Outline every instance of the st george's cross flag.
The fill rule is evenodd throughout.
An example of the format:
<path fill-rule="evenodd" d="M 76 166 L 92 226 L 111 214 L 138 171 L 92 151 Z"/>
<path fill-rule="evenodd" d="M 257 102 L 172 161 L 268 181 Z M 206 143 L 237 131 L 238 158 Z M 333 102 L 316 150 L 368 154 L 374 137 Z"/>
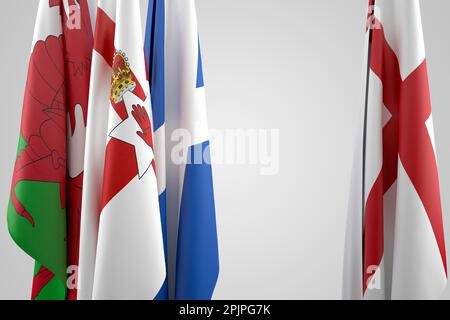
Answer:
<path fill-rule="evenodd" d="M 447 267 L 439 183 L 432 114 L 419 0 L 370 0 L 367 30 L 368 57 L 367 64 L 367 95 L 364 115 L 358 139 L 350 200 L 346 241 L 343 292 L 344 299 L 434 299 L 439 297 L 447 283 Z"/>
<path fill-rule="evenodd" d="M 78 247 L 84 159 L 84 140 L 87 117 L 89 84 L 93 39 L 88 4 L 86 0 L 40 0 L 28 70 L 16 163 L 14 168 L 12 185 L 7 217 L 9 231 L 16 244 L 35 260 L 35 267 L 31 299 L 76 299 L 76 272 L 78 261 Z"/>
<path fill-rule="evenodd" d="M 80 260 L 78 286 L 79 299 L 155 299 L 162 288 L 166 277 L 166 271 L 158 196 L 157 169 L 155 164 L 152 110 L 148 78 L 146 68 L 139 0 L 100 0 L 97 12 L 92 65 L 85 157 L 85 175 L 84 179 L 80 243 Z"/>
<path fill-rule="evenodd" d="M 145 46 L 153 107 L 154 143 L 161 214 L 166 252 L 168 275 L 165 285 L 158 295 L 158 299 L 179 299 L 188 300 L 212 298 L 219 272 L 219 259 L 212 171 L 210 157 L 210 145 L 206 109 L 205 88 L 196 11 L 194 0 L 149 0 L 147 27 Z"/>

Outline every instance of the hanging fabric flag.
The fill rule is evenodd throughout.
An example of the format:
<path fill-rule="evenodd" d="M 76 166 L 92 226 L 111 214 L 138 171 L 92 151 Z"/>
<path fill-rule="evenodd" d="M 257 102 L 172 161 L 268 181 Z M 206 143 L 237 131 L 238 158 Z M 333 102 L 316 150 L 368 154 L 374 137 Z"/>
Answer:
<path fill-rule="evenodd" d="M 149 4 L 145 50 L 148 65 L 153 108 L 156 166 L 158 174 L 158 185 L 168 268 L 168 288 L 160 292 L 159 298 L 191 299 L 211 299 L 214 291 L 219 271 L 218 246 L 212 172 L 210 157 L 204 83 L 195 6 L 194 0 L 150 0 Z"/>
<path fill-rule="evenodd" d="M 76 275 L 78 260 L 79 228 L 83 175 L 85 131 L 87 118 L 88 95 L 93 39 L 89 10 L 87 0 L 40 0 L 39 5 L 26 86 L 18 149 L 7 216 L 9 232 L 16 243 L 36 261 L 31 299 L 76 299 Z"/>
<path fill-rule="evenodd" d="M 145 43 L 145 55 L 148 68 L 147 73 L 149 80 L 152 105 L 155 163 L 156 163 L 159 200 L 166 265 L 168 268 L 167 243 L 167 228 L 166 205 L 166 173 L 165 118 L 165 0 L 149 0 L 146 28 Z M 156 298 L 158 300 L 165 300 L 169 299 L 168 275 L 163 286 Z"/>
<path fill-rule="evenodd" d="M 166 275 L 158 193 L 154 152 L 152 111 L 145 62 L 139 0 L 100 0 L 97 12 L 89 103 L 90 107 L 86 134 L 85 177 L 84 183 L 81 228 L 79 283 L 79 299 L 154 299 L 163 286 Z"/>
<path fill-rule="evenodd" d="M 445 247 L 438 174 L 428 78 L 419 2 L 418 0 L 370 0 L 367 33 L 368 53 L 366 102 L 363 125 L 360 130 L 351 192 L 345 252 L 343 295 L 345 299 L 437 299 L 447 284 L 446 251 Z"/>
<path fill-rule="evenodd" d="M 172 143 L 178 137 L 185 136 L 179 140 L 180 144 L 171 151 L 172 163 L 176 166 L 170 169 L 168 186 L 171 190 L 171 205 L 168 212 L 173 218 L 178 214 L 178 230 L 176 252 L 176 265 L 175 298 L 179 300 L 196 299 L 212 299 L 219 272 L 219 259 L 212 171 L 210 157 L 210 148 L 206 109 L 205 88 L 203 78 L 202 60 L 199 42 L 195 4 L 194 0 L 174 0 L 167 3 L 166 15 L 167 19 L 166 51 L 167 61 L 167 96 L 171 98 L 167 103 L 167 120 Z M 177 166 L 176 152 L 177 147 L 181 147 L 183 157 Z M 178 183 L 173 184 L 177 179 Z"/>

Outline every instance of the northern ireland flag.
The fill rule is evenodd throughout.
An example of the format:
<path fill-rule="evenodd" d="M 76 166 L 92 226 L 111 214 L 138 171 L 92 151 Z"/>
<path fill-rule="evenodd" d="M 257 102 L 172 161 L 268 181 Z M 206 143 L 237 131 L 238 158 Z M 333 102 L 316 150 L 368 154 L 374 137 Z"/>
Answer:
<path fill-rule="evenodd" d="M 367 64 L 367 89 L 364 119 L 359 131 L 349 210 L 344 271 L 343 295 L 345 299 L 437 299 L 447 284 L 447 267 L 439 183 L 432 114 L 419 0 L 370 0 L 367 30 L 368 59 Z"/>
<path fill-rule="evenodd" d="M 97 11 L 89 104 L 90 108 L 86 135 L 85 172 L 81 228 L 79 283 L 79 299 L 155 299 L 162 288 L 166 277 L 166 271 L 158 196 L 157 171 L 155 161 L 153 131 L 154 121 L 145 62 L 140 5 L 138 0 L 100 0 Z"/>
<path fill-rule="evenodd" d="M 149 0 L 147 30 L 145 46 L 153 107 L 154 143 L 160 204 L 167 258 L 168 274 L 165 285 L 157 298 L 194 299 L 212 299 L 219 272 L 219 259 L 212 171 L 210 157 L 210 148 L 206 109 L 205 89 L 196 12 L 194 0 Z"/>
<path fill-rule="evenodd" d="M 93 42 L 92 28 L 87 0 L 40 0 L 29 65 L 18 148 L 7 218 L 9 231 L 15 242 L 36 261 L 31 299 L 76 299 L 76 273 L 78 261 L 78 251 L 83 177 L 84 147 L 87 116 L 89 83 Z"/>

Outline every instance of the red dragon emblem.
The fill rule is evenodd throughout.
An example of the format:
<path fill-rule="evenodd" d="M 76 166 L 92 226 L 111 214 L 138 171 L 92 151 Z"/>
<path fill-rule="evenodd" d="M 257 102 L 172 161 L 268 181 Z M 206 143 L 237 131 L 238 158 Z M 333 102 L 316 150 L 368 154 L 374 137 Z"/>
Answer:
<path fill-rule="evenodd" d="M 67 209 L 67 265 L 77 265 L 83 176 L 82 167 L 75 172 L 71 171 L 67 157 L 71 139 L 78 130 L 84 131 L 86 125 L 93 37 L 87 0 L 49 0 L 49 7 L 59 7 L 63 29 L 60 36 L 49 36 L 44 40 L 37 41 L 31 54 L 22 115 L 21 136 L 25 144 L 22 148 L 16 161 L 12 184 L 11 201 L 17 214 L 25 218 L 34 228 L 35 220 L 19 200 L 15 189 L 21 181 L 32 181 L 58 183 L 60 188 L 61 208 Z M 34 279 L 32 298 L 36 297 L 44 286 L 50 281 L 54 275 L 43 266 Z M 72 28 L 69 23 L 72 18 L 78 19 L 78 28 Z M 68 299 L 76 299 L 76 290 L 68 290 Z M 81 108 L 82 117 L 76 117 L 76 108 Z M 72 14 L 79 15 L 73 18 Z"/>

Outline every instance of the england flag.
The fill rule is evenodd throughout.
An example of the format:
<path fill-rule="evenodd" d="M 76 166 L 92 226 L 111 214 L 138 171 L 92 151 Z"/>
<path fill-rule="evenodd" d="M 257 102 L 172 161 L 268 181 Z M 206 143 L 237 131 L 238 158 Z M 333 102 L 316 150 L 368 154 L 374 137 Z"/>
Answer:
<path fill-rule="evenodd" d="M 370 0 L 366 37 L 368 50 L 367 71 L 367 90 L 364 116 L 358 137 L 349 211 L 345 255 L 343 294 L 344 299 L 433 299 L 439 297 L 447 283 L 447 267 L 439 183 L 432 115 L 419 1 L 415 0 Z"/>

